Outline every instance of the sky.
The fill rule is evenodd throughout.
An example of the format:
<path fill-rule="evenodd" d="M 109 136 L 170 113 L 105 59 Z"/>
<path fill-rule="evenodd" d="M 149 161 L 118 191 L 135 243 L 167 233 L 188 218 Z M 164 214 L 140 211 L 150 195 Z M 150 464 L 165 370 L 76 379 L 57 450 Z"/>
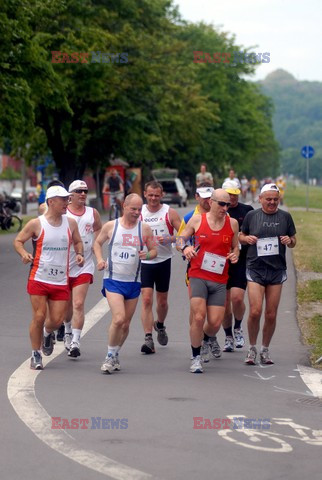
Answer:
<path fill-rule="evenodd" d="M 270 63 L 263 63 L 257 67 L 255 75 L 251 76 L 252 80 L 262 80 L 270 73 L 280 68 L 289 72 L 298 80 L 322 81 L 322 0 L 173 0 L 179 7 L 182 17 L 188 21 L 197 22 L 201 21 L 219 27 L 221 31 L 229 32 L 236 37 L 235 44 L 247 47 L 254 47 L 251 51 L 265 53 L 270 52 Z"/>

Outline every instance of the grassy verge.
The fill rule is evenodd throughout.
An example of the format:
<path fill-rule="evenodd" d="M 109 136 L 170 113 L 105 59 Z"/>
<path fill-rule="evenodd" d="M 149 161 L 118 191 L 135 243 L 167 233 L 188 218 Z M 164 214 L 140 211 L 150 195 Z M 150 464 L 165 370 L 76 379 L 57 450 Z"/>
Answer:
<path fill-rule="evenodd" d="M 306 211 L 306 186 L 290 187 L 286 189 L 285 201 L 294 220 L 297 231 L 297 243 L 296 248 L 292 250 L 295 267 L 298 272 L 309 272 L 322 273 L 322 250 L 318 242 L 322 236 L 322 187 L 309 187 L 309 208 L 321 209 L 321 212 Z M 298 305 L 298 320 L 301 330 L 304 342 L 311 347 L 310 357 L 312 365 L 318 368 L 322 369 L 322 365 L 318 366 L 314 364 L 316 360 L 322 356 L 322 280 L 309 280 L 298 283 L 297 291 Z"/>

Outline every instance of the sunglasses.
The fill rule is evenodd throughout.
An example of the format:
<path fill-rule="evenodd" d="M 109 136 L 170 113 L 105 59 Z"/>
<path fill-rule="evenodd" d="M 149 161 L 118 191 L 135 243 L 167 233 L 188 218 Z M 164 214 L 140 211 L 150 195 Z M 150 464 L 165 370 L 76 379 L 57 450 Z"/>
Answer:
<path fill-rule="evenodd" d="M 218 203 L 218 205 L 222 207 L 226 207 L 229 208 L 231 204 L 230 202 L 219 201 L 214 199 L 211 200 L 213 201 L 217 203 Z"/>
<path fill-rule="evenodd" d="M 88 192 L 88 190 L 86 189 L 77 189 L 73 191 L 78 194 L 84 193 L 87 194 Z"/>

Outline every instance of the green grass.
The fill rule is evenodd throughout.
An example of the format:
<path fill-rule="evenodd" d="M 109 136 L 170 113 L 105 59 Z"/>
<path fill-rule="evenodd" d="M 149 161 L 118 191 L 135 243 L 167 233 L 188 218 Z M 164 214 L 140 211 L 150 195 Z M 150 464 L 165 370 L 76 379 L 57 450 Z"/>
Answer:
<path fill-rule="evenodd" d="M 307 190 L 306 185 L 301 185 L 296 187 L 292 185 L 287 185 L 285 193 L 285 203 L 289 208 L 296 207 L 301 207 L 306 208 L 306 196 Z M 308 204 L 309 208 L 322 209 L 322 187 L 313 186 L 309 186 L 308 193 Z"/>
<path fill-rule="evenodd" d="M 307 329 L 306 334 L 304 336 L 306 343 L 312 347 L 311 354 L 311 360 L 313 365 L 315 364 L 316 360 L 320 358 L 322 354 L 322 316 L 316 313 L 312 318 L 308 320 L 306 325 Z"/>
<path fill-rule="evenodd" d="M 298 302 L 302 304 L 304 303 L 311 302 L 318 302 L 322 303 L 322 280 L 311 280 L 301 285 L 298 289 Z"/>
<path fill-rule="evenodd" d="M 305 271 L 322 272 L 322 250 L 319 242 L 322 237 L 322 212 L 301 211 L 297 211 L 290 209 L 290 212 L 293 218 L 297 232 L 297 244 L 293 251 L 293 256 L 296 268 L 301 271 Z"/>

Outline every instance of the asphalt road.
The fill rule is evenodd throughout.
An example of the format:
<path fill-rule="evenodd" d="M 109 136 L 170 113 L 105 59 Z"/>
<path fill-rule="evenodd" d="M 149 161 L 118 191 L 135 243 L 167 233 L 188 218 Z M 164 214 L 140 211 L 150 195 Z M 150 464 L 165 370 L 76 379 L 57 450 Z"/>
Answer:
<path fill-rule="evenodd" d="M 107 305 L 103 302 L 87 316 L 87 323 L 94 326 L 82 337 L 81 356 L 78 360 L 69 359 L 64 351 L 56 356 L 41 373 L 29 370 L 30 345 L 28 333 L 31 311 L 26 290 L 28 267 L 24 266 L 12 248 L 13 235 L 0 236 L 1 334 L 1 378 L 0 403 L 2 415 L 1 430 L 1 480 L 29 480 L 64 478 L 95 480 L 106 478 L 129 479 L 161 478 L 165 479 L 234 478 L 286 479 L 321 478 L 322 431 L 322 401 L 315 397 L 300 376 L 299 365 L 308 365 L 308 349 L 302 345 L 296 319 L 296 277 L 290 257 L 288 261 L 288 280 L 284 286 L 278 317 L 278 323 L 271 347 L 271 353 L 276 365 L 264 367 L 243 365 L 247 347 L 232 353 L 223 353 L 222 357 L 207 364 L 202 375 L 190 374 L 190 347 L 188 326 L 189 304 L 184 279 L 185 264 L 177 253 L 174 257 L 167 324 L 169 343 L 167 347 L 156 346 L 156 355 L 142 356 L 140 349 L 144 337 L 140 321 L 140 305 L 133 319 L 130 334 L 121 352 L 121 372 L 110 375 L 101 375 L 100 366 L 106 353 L 109 312 L 99 319 Z M 243 416 L 247 419 L 269 419 L 268 429 L 224 428 L 228 416 Z M 90 312 L 101 299 L 100 291 L 102 274 L 98 273 L 87 297 L 86 312 Z M 53 430 L 53 417 L 65 419 L 65 427 L 73 418 L 89 428 Z M 197 425 L 213 424 L 213 419 L 222 419 L 221 428 L 209 429 L 193 428 Z M 123 419 L 123 428 L 111 428 L 113 422 L 107 420 Z M 224 334 L 221 330 L 218 341 L 223 345 Z M 110 428 L 92 428 L 93 424 Z M 247 420 L 238 426 L 248 427 Z M 181 214 L 190 209 L 178 209 Z"/>

